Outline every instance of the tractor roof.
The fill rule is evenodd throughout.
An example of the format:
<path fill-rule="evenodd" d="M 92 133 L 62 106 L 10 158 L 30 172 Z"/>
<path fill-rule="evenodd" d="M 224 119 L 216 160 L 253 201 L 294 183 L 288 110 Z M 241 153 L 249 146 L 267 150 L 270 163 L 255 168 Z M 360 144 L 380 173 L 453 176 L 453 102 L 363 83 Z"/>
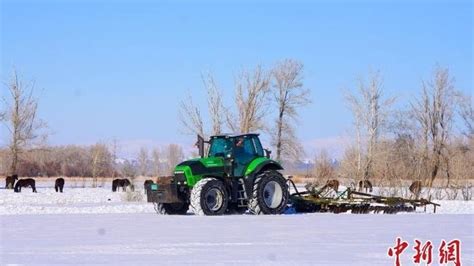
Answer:
<path fill-rule="evenodd" d="M 213 138 L 217 138 L 221 137 L 230 138 L 240 137 L 247 136 L 259 136 L 259 134 L 257 133 L 222 133 L 224 134 L 220 134 L 216 135 L 210 137 Z"/>

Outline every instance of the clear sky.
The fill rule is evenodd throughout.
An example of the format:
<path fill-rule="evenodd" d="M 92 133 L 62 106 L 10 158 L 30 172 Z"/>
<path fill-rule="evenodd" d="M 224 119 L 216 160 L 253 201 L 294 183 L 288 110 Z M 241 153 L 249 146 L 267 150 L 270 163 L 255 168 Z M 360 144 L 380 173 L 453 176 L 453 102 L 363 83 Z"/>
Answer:
<path fill-rule="evenodd" d="M 40 100 L 40 114 L 54 133 L 49 140 L 53 144 L 88 144 L 100 141 L 109 141 L 116 136 L 127 151 L 142 145 L 149 146 L 174 142 L 190 147 L 195 137 L 180 135 L 177 120 L 178 101 L 190 90 L 197 102 L 205 109 L 204 90 L 200 77 L 203 71 L 213 71 L 225 95 L 227 106 L 232 102 L 234 76 L 243 68 L 248 68 L 260 63 L 267 67 L 284 58 L 294 58 L 305 63 L 305 86 L 311 89 L 313 103 L 302 110 L 298 134 L 309 151 L 322 147 L 332 147 L 351 132 L 351 116 L 342 99 L 341 88 L 355 89 L 357 77 L 366 75 L 372 69 L 380 69 L 384 78 L 384 85 L 389 95 L 397 95 L 402 106 L 418 92 L 422 79 L 429 78 L 436 63 L 448 67 L 456 79 L 457 88 L 467 93 L 473 93 L 473 1 L 241 1 L 228 1 L 224 4 L 217 1 L 179 1 L 174 3 L 159 1 L 67 1 L 11 1 L 1 0 L 1 63 L 0 78 L 5 82 L 14 66 L 26 79 L 34 79 Z M 0 144 L 6 144 L 6 131 L 1 129 Z"/>

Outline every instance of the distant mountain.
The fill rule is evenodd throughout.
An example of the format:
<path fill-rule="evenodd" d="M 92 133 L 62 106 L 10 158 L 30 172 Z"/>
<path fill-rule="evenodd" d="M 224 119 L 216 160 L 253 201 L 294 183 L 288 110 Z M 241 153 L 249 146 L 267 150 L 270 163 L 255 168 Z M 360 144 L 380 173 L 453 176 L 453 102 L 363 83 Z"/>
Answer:
<path fill-rule="evenodd" d="M 295 174 L 293 173 L 309 174 L 311 173 L 315 166 L 315 165 L 314 161 L 308 160 L 304 161 L 292 161 L 294 162 L 288 161 L 284 161 L 283 164 L 286 173 L 288 173 Z M 331 161 L 332 165 L 336 168 L 340 166 L 340 162 L 336 159 L 331 159 Z"/>

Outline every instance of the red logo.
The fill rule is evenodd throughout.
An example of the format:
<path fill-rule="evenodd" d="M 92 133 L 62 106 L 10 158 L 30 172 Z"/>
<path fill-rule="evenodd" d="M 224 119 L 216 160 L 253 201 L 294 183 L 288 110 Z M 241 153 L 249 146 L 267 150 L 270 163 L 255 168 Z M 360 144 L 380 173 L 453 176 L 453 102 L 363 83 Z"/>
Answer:
<path fill-rule="evenodd" d="M 396 257 L 395 261 L 395 265 L 398 266 L 400 266 L 400 256 L 408 246 L 408 242 L 402 242 L 401 238 L 397 238 L 397 241 L 395 247 L 392 248 L 392 247 L 388 249 L 388 256 L 392 257 L 394 256 Z"/>
<path fill-rule="evenodd" d="M 446 244 L 446 241 L 443 239 L 439 248 L 439 263 L 442 264 L 447 264 L 451 262 L 453 262 L 455 266 L 460 266 L 461 264 L 461 241 L 456 239 Z"/>
<path fill-rule="evenodd" d="M 441 242 L 438 250 L 439 252 L 438 256 L 440 265 L 449 265 L 460 266 L 462 265 L 461 258 L 461 241 L 457 239 L 452 240 L 448 243 L 443 239 Z M 423 243 L 421 240 L 415 239 L 413 248 L 414 252 L 412 259 L 413 264 L 418 265 L 431 265 L 433 261 L 433 243 L 429 240 Z M 402 240 L 401 237 L 397 237 L 396 242 L 394 247 L 390 247 L 387 253 L 389 257 L 395 258 L 394 266 L 401 266 L 400 257 L 409 246 L 408 242 Z"/>
<path fill-rule="evenodd" d="M 419 264 L 422 262 L 426 263 L 426 265 L 430 265 L 432 262 L 432 251 L 433 247 L 431 241 L 427 241 L 422 247 L 422 242 L 417 239 L 415 239 L 415 245 L 414 249 L 416 253 L 413 257 L 413 261 L 415 264 Z"/>

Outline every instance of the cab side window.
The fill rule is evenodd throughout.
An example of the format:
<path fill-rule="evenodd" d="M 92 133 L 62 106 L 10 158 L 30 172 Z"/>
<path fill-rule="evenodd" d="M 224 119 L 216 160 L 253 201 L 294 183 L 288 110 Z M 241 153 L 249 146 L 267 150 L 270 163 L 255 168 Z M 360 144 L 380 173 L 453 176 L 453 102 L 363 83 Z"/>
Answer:
<path fill-rule="evenodd" d="M 259 137 L 252 137 L 252 141 L 255 149 L 255 153 L 258 157 L 262 157 L 265 156 L 263 148 L 259 139 L 257 138 Z"/>
<path fill-rule="evenodd" d="M 240 144 L 236 144 L 234 148 L 234 159 L 235 157 L 234 166 L 234 176 L 243 176 L 247 166 L 257 155 L 254 143 L 253 138 L 249 137 L 242 137 Z M 237 139 L 235 143 L 239 143 L 239 139 Z"/>
<path fill-rule="evenodd" d="M 256 155 L 254 144 L 252 139 L 250 138 L 246 138 L 245 137 L 243 146 L 245 153 L 246 153 L 250 155 Z"/>

